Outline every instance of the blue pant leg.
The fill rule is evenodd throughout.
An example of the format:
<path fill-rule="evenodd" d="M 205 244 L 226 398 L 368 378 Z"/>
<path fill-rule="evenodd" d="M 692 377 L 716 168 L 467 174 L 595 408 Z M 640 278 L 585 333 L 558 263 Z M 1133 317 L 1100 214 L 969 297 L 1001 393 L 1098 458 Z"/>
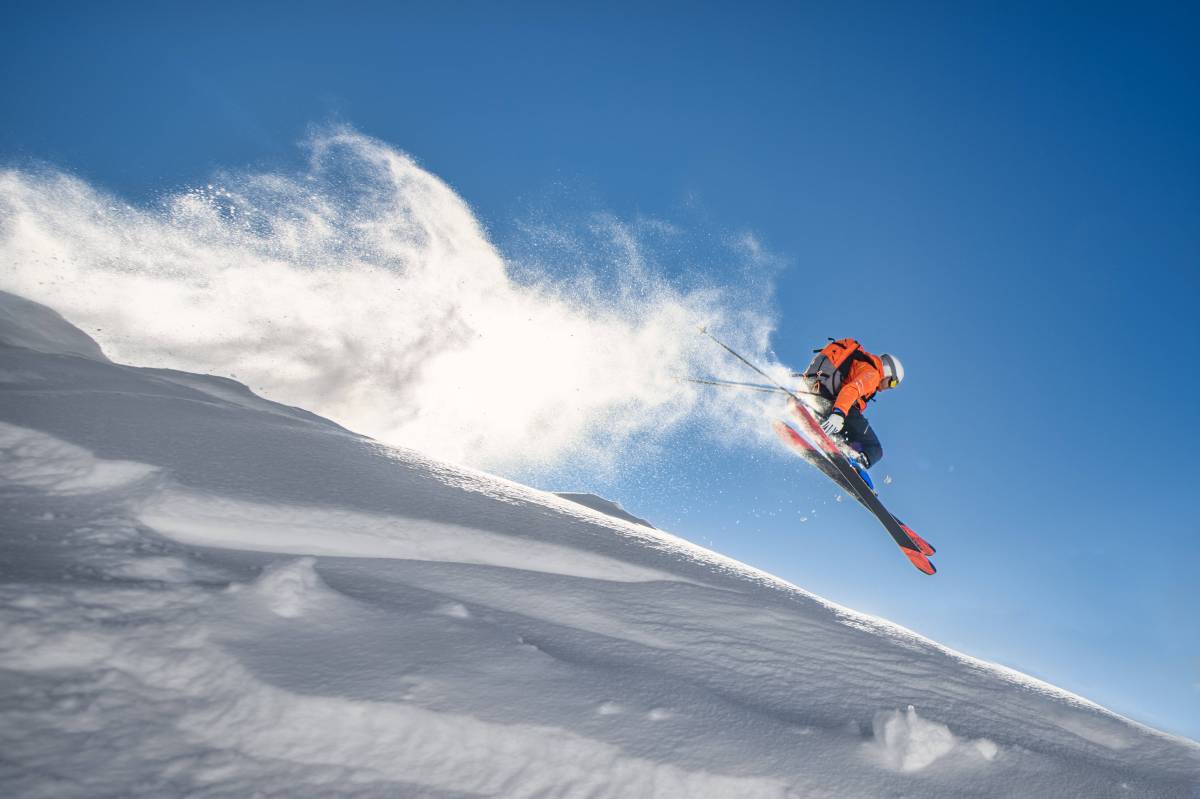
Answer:
<path fill-rule="evenodd" d="M 855 406 L 847 416 L 844 428 L 847 439 L 854 448 L 866 455 L 868 467 L 873 466 L 882 459 L 883 453 L 880 441 L 866 418 Z"/>

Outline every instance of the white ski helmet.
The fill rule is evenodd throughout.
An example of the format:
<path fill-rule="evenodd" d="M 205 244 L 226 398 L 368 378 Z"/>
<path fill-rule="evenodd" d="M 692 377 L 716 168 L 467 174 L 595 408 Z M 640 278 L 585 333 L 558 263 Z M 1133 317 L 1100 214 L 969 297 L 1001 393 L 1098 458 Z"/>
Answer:
<path fill-rule="evenodd" d="M 898 358 L 891 354 L 882 354 L 879 356 L 883 366 L 884 374 L 883 388 L 895 388 L 904 379 L 904 369 L 902 364 Z"/>

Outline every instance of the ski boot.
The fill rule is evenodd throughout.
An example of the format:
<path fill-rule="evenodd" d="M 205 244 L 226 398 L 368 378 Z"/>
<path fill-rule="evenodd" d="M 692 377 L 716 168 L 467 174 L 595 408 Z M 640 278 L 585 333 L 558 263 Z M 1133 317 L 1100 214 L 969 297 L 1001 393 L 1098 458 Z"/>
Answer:
<path fill-rule="evenodd" d="M 842 451 L 851 465 L 871 490 L 872 492 L 877 493 L 872 480 L 868 472 L 868 466 L 865 455 L 856 449 L 852 445 L 840 443 Z"/>

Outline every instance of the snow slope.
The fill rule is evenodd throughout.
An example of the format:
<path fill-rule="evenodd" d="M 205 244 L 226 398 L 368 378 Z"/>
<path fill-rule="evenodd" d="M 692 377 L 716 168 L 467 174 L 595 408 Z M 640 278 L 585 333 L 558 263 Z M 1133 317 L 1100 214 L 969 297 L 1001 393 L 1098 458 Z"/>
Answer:
<path fill-rule="evenodd" d="M 302 410 L 265 401 L 229 379 L 112 364 L 86 336 L 49 309 L 0 293 L 0 787 L 6 797 L 243 796 L 1190 797 L 1200 795 L 1200 745 L 1144 727 L 1037 680 L 961 655 L 888 623 L 840 608 L 779 580 L 670 535 L 547 493 L 374 442 Z"/>

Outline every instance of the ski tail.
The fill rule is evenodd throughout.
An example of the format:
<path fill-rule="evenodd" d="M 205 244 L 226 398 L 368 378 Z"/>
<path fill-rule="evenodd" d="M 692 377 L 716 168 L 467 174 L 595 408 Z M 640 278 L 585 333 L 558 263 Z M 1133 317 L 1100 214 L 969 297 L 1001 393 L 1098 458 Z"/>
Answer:
<path fill-rule="evenodd" d="M 825 433 L 805 406 L 798 401 L 790 404 L 795 415 L 816 443 L 808 445 L 812 448 L 819 447 L 827 463 L 832 463 L 843 479 L 854 489 L 852 494 L 877 517 L 915 568 L 927 575 L 935 575 L 936 569 L 928 559 L 934 548 L 918 536 L 913 538 L 911 529 L 898 520 L 882 504 L 873 491 L 856 471 L 834 441 Z M 861 485 L 855 487 L 855 480 Z"/>
<path fill-rule="evenodd" d="M 812 457 L 824 459 L 819 452 L 815 448 L 789 425 L 782 421 L 776 420 L 773 426 L 779 436 L 784 442 L 792 445 L 801 455 L 806 456 L 805 459 L 809 461 Z"/>
<path fill-rule="evenodd" d="M 936 549 L 917 534 L 907 525 L 897 520 L 900 525 L 917 546 L 919 551 L 926 556 L 930 556 L 935 555 Z"/>
<path fill-rule="evenodd" d="M 902 552 L 918 570 L 928 575 L 934 575 L 937 571 L 935 566 L 928 559 L 926 555 L 920 552 L 901 546 L 900 548 Z"/>
<path fill-rule="evenodd" d="M 777 420 L 774 424 L 775 430 L 782 440 L 788 445 L 810 465 L 814 466 L 850 495 L 854 495 L 854 488 L 845 478 L 831 461 L 827 459 L 824 455 L 787 423 Z"/>

